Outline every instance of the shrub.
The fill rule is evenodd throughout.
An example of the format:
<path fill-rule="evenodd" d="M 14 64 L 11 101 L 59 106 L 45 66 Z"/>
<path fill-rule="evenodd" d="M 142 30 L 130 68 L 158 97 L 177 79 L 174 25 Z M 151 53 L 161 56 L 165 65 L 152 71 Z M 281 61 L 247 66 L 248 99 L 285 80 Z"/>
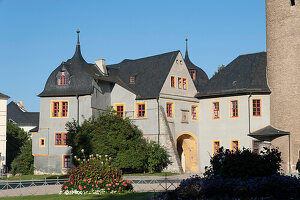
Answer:
<path fill-rule="evenodd" d="M 11 173 L 14 175 L 18 173 L 20 173 L 24 175 L 31 174 L 33 174 L 34 168 L 34 158 L 32 155 L 32 142 L 31 140 L 27 140 L 25 144 L 20 148 L 20 154 L 15 158 L 11 164 L 12 170 L 11 168 Z"/>
<path fill-rule="evenodd" d="M 147 164 L 149 172 L 160 172 L 170 163 L 169 158 L 170 157 L 168 153 L 167 153 L 165 149 L 155 142 L 153 141 L 148 142 L 146 147 L 147 155 Z"/>
<path fill-rule="evenodd" d="M 167 155 L 163 148 L 157 144 L 149 142 L 149 146 L 146 140 L 142 137 L 142 133 L 137 126 L 133 124 L 131 120 L 127 118 L 124 119 L 118 115 L 114 114 L 115 113 L 111 110 L 99 114 L 98 118 L 93 118 L 86 120 L 80 125 L 75 121 L 66 123 L 68 132 L 70 133 L 67 142 L 67 144 L 72 147 L 72 154 L 82 159 L 84 154 L 80 151 L 84 148 L 87 154 L 94 154 L 98 153 L 102 155 L 107 155 L 113 158 L 111 165 L 116 168 L 120 169 L 124 172 L 128 173 L 137 172 L 143 172 L 148 170 L 155 171 L 159 171 L 168 164 Z M 75 159 L 72 159 L 76 167 L 79 163 Z"/>
<path fill-rule="evenodd" d="M 250 178 L 259 177 L 270 176 L 274 174 L 279 174 L 281 159 L 281 153 L 276 149 L 267 150 L 261 155 L 256 154 L 251 152 L 251 150 L 243 148 L 242 150 L 238 150 L 235 152 L 225 149 L 221 147 L 216 155 L 213 156 L 210 161 L 211 166 L 206 169 L 205 175 L 210 176 L 219 176 L 225 178 L 241 178 L 246 179 Z"/>
<path fill-rule="evenodd" d="M 121 179 L 122 174 L 120 170 L 115 169 L 110 166 L 111 160 L 108 156 L 102 156 L 97 154 L 96 156 L 90 155 L 88 159 L 85 158 L 81 160 L 75 157 L 80 164 L 75 168 L 68 172 L 69 180 L 65 182 L 62 186 L 62 193 L 68 194 L 69 193 L 75 193 L 79 192 L 84 193 L 94 193 L 101 194 L 106 192 L 110 193 L 111 192 L 121 192 L 125 191 L 132 190 L 132 186 L 129 181 L 125 181 Z M 83 149 L 82 151 L 83 155 L 84 153 Z"/>
<path fill-rule="evenodd" d="M 194 176 L 182 181 L 177 189 L 173 192 L 163 193 L 153 197 L 152 199 L 173 199 L 171 200 L 180 199 L 300 199 L 300 178 L 288 176 L 273 175 L 269 177 L 259 177 L 251 179 L 242 179 L 234 178 L 224 179 L 221 177 L 210 177 L 202 178 L 198 176 Z"/>
<path fill-rule="evenodd" d="M 7 150 L 6 160 L 6 164 L 9 169 L 11 169 L 11 164 L 14 159 L 21 153 L 21 147 L 27 142 L 29 138 L 27 133 L 22 129 L 13 123 L 9 121 L 7 121 L 6 137 L 7 141 L 7 146 L 6 150 Z"/>

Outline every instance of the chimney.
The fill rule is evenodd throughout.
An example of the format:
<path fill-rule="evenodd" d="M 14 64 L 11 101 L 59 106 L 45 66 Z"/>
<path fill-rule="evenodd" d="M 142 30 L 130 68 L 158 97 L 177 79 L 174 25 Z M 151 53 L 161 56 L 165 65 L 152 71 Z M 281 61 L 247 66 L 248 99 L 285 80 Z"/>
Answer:
<path fill-rule="evenodd" d="M 105 63 L 105 59 L 98 59 L 94 61 L 96 62 L 95 63 L 99 70 L 105 75 L 107 75 L 107 71 Z"/>

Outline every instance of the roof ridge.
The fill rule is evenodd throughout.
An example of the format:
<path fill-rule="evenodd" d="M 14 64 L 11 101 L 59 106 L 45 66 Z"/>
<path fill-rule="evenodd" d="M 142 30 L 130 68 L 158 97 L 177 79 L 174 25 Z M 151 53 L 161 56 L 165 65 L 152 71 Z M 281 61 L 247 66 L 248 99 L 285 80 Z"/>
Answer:
<path fill-rule="evenodd" d="M 118 64 L 122 63 L 123 61 L 128 62 L 137 61 L 138 60 L 147 59 L 155 57 L 162 56 L 168 54 L 177 53 L 175 52 L 180 52 L 180 50 L 175 50 L 177 51 L 173 51 L 164 53 L 151 56 L 144 57 L 135 59 L 125 59 L 119 63 Z"/>

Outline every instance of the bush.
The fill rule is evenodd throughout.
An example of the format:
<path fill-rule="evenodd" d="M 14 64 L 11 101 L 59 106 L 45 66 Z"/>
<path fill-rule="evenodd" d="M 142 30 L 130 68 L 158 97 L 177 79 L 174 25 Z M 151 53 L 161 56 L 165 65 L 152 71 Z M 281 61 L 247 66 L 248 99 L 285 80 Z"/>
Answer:
<path fill-rule="evenodd" d="M 194 176 L 188 179 L 182 181 L 177 189 L 173 192 L 163 193 L 153 197 L 152 199 L 166 199 L 174 200 L 177 199 L 245 199 L 296 199 L 300 198 L 300 178 L 288 176 L 273 175 L 269 177 L 259 177 L 252 179 L 236 179 L 232 178 L 228 179 L 224 179 L 220 177 L 210 177 L 202 178 L 198 176 Z"/>
<path fill-rule="evenodd" d="M 170 163 L 169 158 L 170 157 L 168 154 L 165 149 L 155 142 L 153 141 L 148 142 L 146 147 L 147 155 L 147 164 L 149 172 L 160 172 Z"/>
<path fill-rule="evenodd" d="M 113 192 L 122 192 L 132 190 L 132 186 L 129 181 L 125 181 L 121 179 L 122 175 L 121 171 L 113 168 L 110 165 L 112 159 L 107 156 L 102 156 L 97 154 L 96 156 L 91 155 L 88 159 L 84 158 L 82 161 L 77 157 L 77 161 L 81 164 L 77 167 L 68 172 L 69 180 L 65 182 L 62 186 L 62 193 L 68 194 L 69 193 L 92 193 L 101 194 L 106 192 L 110 193 Z M 81 152 L 84 153 L 84 151 Z"/>
<path fill-rule="evenodd" d="M 29 138 L 27 133 L 22 129 L 13 123 L 9 121 L 7 121 L 6 137 L 7 141 L 7 146 L 6 151 L 7 149 L 6 161 L 6 165 L 10 170 L 11 168 L 11 164 L 16 157 L 21 153 L 21 147 L 27 142 Z"/>
<path fill-rule="evenodd" d="M 24 175 L 33 174 L 34 168 L 34 158 L 32 155 L 32 142 L 31 140 L 27 140 L 25 144 L 20 148 L 21 153 L 15 158 L 11 164 L 11 173 L 14 175 L 18 173 L 20 173 Z"/>
<path fill-rule="evenodd" d="M 261 155 L 256 154 L 251 152 L 251 150 L 247 149 L 238 150 L 235 152 L 225 149 L 221 147 L 216 155 L 213 156 L 210 161 L 211 166 L 207 168 L 205 175 L 210 176 L 218 176 L 224 178 L 241 178 L 246 179 L 250 178 L 270 176 L 274 174 L 279 174 L 281 159 L 281 154 L 277 149 L 267 150 Z"/>
<path fill-rule="evenodd" d="M 166 152 L 159 145 L 152 143 L 148 145 L 146 140 L 142 136 L 142 132 L 134 125 L 130 119 L 126 118 L 124 119 L 118 115 L 117 115 L 111 110 L 106 111 L 108 112 L 100 113 L 98 118 L 93 118 L 86 120 L 80 125 L 75 121 L 66 124 L 67 129 L 70 134 L 67 141 L 67 144 L 72 147 L 72 155 L 82 159 L 84 154 L 80 151 L 84 148 L 87 154 L 96 154 L 107 155 L 113 159 L 111 165 L 116 168 L 120 169 L 124 172 L 128 173 L 137 172 L 143 172 L 148 170 L 159 171 L 168 164 L 166 157 L 168 157 Z M 75 159 L 72 159 L 76 167 L 79 163 Z M 153 155 L 152 150 L 158 151 Z M 156 162 L 155 159 L 159 159 Z"/>

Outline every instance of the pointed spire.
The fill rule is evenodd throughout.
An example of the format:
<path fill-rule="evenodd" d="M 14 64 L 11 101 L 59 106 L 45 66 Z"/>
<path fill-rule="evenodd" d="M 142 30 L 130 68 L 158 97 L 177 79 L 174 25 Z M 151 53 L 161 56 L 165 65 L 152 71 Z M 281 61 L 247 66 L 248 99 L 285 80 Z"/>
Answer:
<path fill-rule="evenodd" d="M 188 38 L 185 39 L 186 43 L 186 49 L 185 56 L 185 60 L 189 59 L 188 54 L 188 45 L 187 47 Z"/>
<path fill-rule="evenodd" d="M 77 32 L 77 39 L 76 50 L 73 57 L 72 56 L 73 59 L 78 58 L 76 59 L 84 60 L 81 53 L 80 46 L 79 35 L 80 31 L 79 30 L 75 31 Z"/>
<path fill-rule="evenodd" d="M 80 30 L 77 29 L 76 33 L 77 31 L 77 45 L 80 45 L 79 38 L 79 36 Z"/>

